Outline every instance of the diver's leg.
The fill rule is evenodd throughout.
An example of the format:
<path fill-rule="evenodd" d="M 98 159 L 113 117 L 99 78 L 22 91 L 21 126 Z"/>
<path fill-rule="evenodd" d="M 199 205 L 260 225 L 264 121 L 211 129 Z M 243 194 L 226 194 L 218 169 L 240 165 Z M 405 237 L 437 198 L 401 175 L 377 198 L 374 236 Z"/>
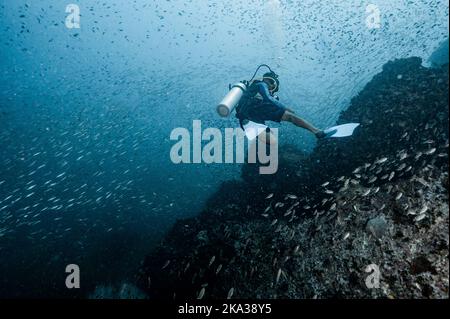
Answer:
<path fill-rule="evenodd" d="M 305 120 L 292 113 L 286 110 L 281 119 L 281 121 L 285 121 L 290 122 L 297 126 L 308 130 L 314 134 L 316 135 L 317 134 L 321 131 Z"/>

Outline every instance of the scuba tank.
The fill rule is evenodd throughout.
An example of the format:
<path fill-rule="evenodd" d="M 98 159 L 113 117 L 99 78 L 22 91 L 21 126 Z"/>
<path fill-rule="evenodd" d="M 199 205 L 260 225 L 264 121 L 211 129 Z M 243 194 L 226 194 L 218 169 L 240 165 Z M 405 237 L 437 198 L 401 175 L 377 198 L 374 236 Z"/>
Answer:
<path fill-rule="evenodd" d="M 255 77 L 257 73 L 262 66 L 267 67 L 276 77 L 278 77 L 271 69 L 267 64 L 263 64 L 258 66 L 250 81 L 243 80 L 229 87 L 230 91 L 228 93 L 219 104 L 216 109 L 220 116 L 224 117 L 228 117 L 231 113 L 236 107 L 239 103 L 241 99 L 250 86 L 251 83 Z"/>
<path fill-rule="evenodd" d="M 217 111 L 221 117 L 228 117 L 234 109 L 237 106 L 248 87 L 248 82 L 242 81 L 237 83 L 232 86 L 230 86 L 230 90 L 217 107 Z"/>

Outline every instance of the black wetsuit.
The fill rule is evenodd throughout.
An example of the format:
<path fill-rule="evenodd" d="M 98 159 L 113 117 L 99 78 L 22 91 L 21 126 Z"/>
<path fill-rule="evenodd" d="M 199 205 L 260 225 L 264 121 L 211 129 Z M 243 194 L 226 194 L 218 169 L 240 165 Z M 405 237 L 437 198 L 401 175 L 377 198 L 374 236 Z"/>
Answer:
<path fill-rule="evenodd" d="M 249 88 L 242 98 L 242 99 L 238 106 L 236 116 L 240 120 L 241 126 L 245 124 L 245 120 L 248 120 L 265 125 L 265 121 L 271 121 L 280 122 L 283 115 L 287 109 L 287 108 L 270 94 L 268 84 L 262 81 L 255 81 Z"/>

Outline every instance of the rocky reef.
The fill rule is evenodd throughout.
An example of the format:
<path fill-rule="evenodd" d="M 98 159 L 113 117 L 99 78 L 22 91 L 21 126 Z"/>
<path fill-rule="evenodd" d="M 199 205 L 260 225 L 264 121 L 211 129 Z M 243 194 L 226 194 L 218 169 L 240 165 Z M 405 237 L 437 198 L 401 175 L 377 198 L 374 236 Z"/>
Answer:
<path fill-rule="evenodd" d="M 196 217 L 178 221 L 158 248 L 147 256 L 136 279 L 137 285 L 152 298 L 182 299 L 209 298 L 448 298 L 449 278 L 448 155 L 448 64 L 435 68 L 424 68 L 419 57 L 388 62 L 383 68 L 340 115 L 338 123 L 359 122 L 361 126 L 351 138 L 321 140 L 311 154 L 302 154 L 292 147 L 281 147 L 279 169 L 276 175 L 259 176 L 257 165 L 245 165 L 242 172 L 242 181 L 228 181 L 208 202 L 205 210 Z"/>

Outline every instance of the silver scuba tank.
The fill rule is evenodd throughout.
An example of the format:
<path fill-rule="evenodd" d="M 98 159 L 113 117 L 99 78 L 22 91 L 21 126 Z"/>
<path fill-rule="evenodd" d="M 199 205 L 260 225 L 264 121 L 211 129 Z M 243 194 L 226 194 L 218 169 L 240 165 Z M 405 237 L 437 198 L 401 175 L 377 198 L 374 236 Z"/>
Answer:
<path fill-rule="evenodd" d="M 217 111 L 221 117 L 228 117 L 234 109 L 238 104 L 242 97 L 244 93 L 248 88 L 247 84 L 243 82 L 239 82 L 231 86 L 230 90 L 217 107 Z"/>

